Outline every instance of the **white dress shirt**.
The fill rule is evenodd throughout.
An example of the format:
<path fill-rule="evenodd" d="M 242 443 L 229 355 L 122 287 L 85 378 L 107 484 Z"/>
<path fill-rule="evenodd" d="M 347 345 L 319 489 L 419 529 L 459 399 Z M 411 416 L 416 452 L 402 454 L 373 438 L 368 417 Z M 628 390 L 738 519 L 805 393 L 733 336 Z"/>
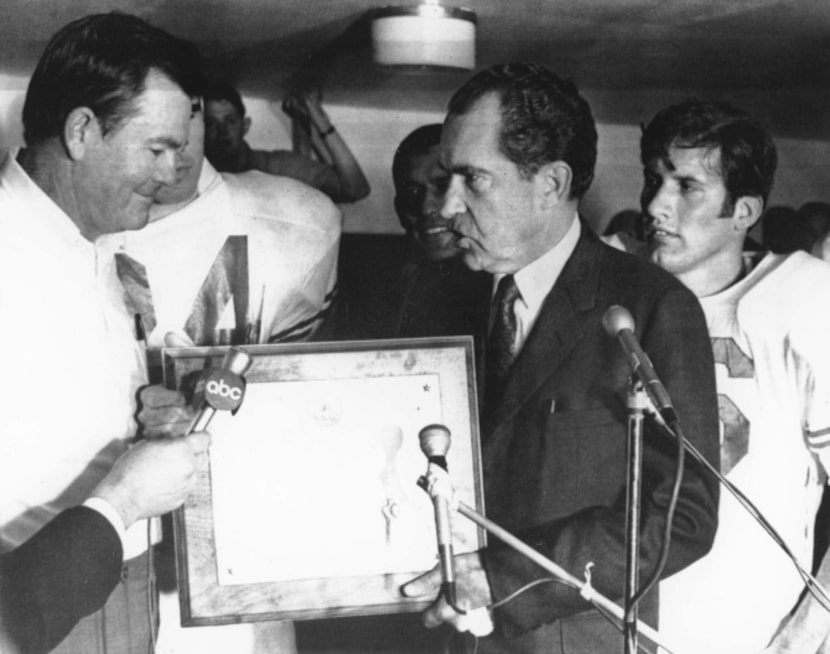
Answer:
<path fill-rule="evenodd" d="M 514 352 L 518 355 L 539 315 L 543 302 L 550 292 L 575 248 L 581 232 L 580 218 L 576 216 L 567 232 L 556 245 L 541 256 L 513 274 L 520 296 L 513 305 L 516 319 L 516 339 L 514 343 Z M 499 274 L 494 276 L 493 295 L 499 282 L 505 275 Z"/>

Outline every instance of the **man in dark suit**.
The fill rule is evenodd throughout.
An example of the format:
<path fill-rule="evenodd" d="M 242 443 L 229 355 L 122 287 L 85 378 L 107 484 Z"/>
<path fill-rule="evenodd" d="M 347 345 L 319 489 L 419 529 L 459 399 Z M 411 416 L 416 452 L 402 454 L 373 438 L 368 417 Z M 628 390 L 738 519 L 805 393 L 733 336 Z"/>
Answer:
<path fill-rule="evenodd" d="M 486 514 L 579 579 L 592 563 L 592 584 L 600 593 L 619 601 L 623 595 L 625 539 L 626 402 L 631 368 L 621 348 L 603 329 L 602 316 L 614 303 L 626 307 L 634 317 L 637 335 L 674 401 L 685 435 L 711 462 L 718 463 L 717 403 L 705 322 L 695 296 L 651 264 L 604 246 L 577 214 L 578 204 L 593 178 L 597 136 L 590 109 L 573 84 L 536 65 L 512 64 L 481 71 L 452 97 L 442 137 L 442 164 L 451 176 L 441 212 L 458 238 L 467 267 L 492 273 L 494 290 L 488 339 L 483 353 L 482 442 Z M 561 583 L 541 583 L 490 611 L 497 631 L 478 643 L 478 652 L 620 652 L 623 637 L 573 589 Z M 681 569 L 708 552 L 716 529 L 718 484 L 689 456 L 679 494 L 664 577 Z M 640 556 L 641 580 L 652 574 L 659 556 L 674 477 L 677 444 L 649 421 L 645 432 Z M 541 568 L 493 539 L 485 550 L 456 557 L 460 602 L 467 607 L 488 606 L 547 574 Z M 447 622 L 464 630 L 458 614 L 441 598 L 423 616 L 427 627 Z M 413 596 L 437 592 L 441 579 L 435 570 L 404 586 L 403 593 Z M 655 627 L 657 592 L 651 591 L 640 605 L 640 618 Z"/>
<path fill-rule="evenodd" d="M 0 555 L 0 652 L 38 654 L 49 651 L 59 644 L 80 619 L 101 608 L 122 577 L 124 532 L 138 519 L 165 514 L 184 502 L 195 481 L 197 468 L 207 463 L 205 457 L 210 441 L 209 433 L 199 432 L 182 438 L 142 440 L 119 458 L 107 476 L 98 484 L 84 504 L 64 510 L 26 542 L 10 552 Z"/>

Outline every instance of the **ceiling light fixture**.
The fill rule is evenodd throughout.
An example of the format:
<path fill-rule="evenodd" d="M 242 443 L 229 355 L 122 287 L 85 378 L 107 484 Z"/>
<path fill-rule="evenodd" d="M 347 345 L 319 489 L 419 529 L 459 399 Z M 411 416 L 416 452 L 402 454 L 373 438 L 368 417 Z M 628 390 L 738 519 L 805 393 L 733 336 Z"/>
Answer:
<path fill-rule="evenodd" d="M 475 42 L 477 18 L 474 11 L 463 8 L 450 8 L 441 6 L 437 0 L 427 0 L 422 4 L 411 6 L 390 6 L 373 10 L 371 17 L 371 27 L 373 62 L 383 65 L 418 66 L 434 66 L 472 70 L 475 66 Z"/>

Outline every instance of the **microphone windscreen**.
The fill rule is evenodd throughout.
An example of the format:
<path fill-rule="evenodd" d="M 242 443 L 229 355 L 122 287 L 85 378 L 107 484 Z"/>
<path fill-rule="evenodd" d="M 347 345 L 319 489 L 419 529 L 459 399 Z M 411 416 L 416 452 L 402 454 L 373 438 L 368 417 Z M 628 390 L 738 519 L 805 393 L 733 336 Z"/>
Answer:
<path fill-rule="evenodd" d="M 419 439 L 421 450 L 428 458 L 437 457 L 445 457 L 447 452 L 450 448 L 451 438 L 449 429 L 443 425 L 437 424 L 430 424 L 419 431 Z"/>
<path fill-rule="evenodd" d="M 616 337 L 621 330 L 629 330 L 633 332 L 635 328 L 634 320 L 630 312 L 622 306 L 617 305 L 613 305 L 606 310 L 603 316 L 602 321 L 603 326 L 609 336 Z"/>

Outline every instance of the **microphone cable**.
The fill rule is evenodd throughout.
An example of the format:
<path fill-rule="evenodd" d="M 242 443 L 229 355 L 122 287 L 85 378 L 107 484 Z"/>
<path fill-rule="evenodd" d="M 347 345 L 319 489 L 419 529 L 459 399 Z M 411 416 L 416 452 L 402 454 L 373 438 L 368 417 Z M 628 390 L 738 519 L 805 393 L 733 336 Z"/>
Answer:
<path fill-rule="evenodd" d="M 669 555 L 674 516 L 679 498 L 685 467 L 685 449 L 684 444 L 686 440 L 679 425 L 679 421 L 675 421 L 671 427 L 661 419 L 654 419 L 658 426 L 662 426 L 676 438 L 677 447 L 676 463 L 671 495 L 666 510 L 664 528 L 658 558 L 654 568 L 644 584 L 637 591 L 632 598 L 629 611 L 633 611 L 645 595 L 659 580 L 665 568 Z M 655 412 L 655 417 L 660 415 Z"/>
<path fill-rule="evenodd" d="M 778 532 L 748 497 L 705 458 L 695 446 L 679 432 L 675 433 L 668 425 L 658 419 L 658 423 L 670 435 L 677 439 L 679 446 L 688 450 L 691 455 L 716 477 L 723 487 L 727 489 L 744 509 L 748 512 L 790 559 L 808 590 L 826 611 L 830 612 L 830 595 L 812 574 L 804 567 Z"/>

